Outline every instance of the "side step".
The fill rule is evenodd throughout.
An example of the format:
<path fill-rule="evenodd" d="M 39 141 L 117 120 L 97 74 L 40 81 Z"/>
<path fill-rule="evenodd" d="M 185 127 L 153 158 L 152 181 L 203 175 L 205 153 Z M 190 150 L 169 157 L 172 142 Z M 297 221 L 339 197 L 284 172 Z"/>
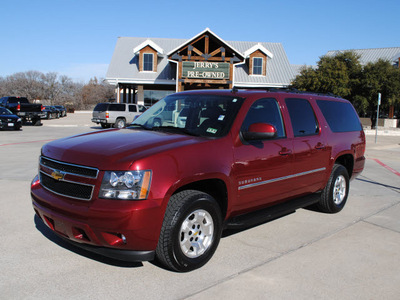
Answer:
<path fill-rule="evenodd" d="M 299 208 L 306 207 L 319 202 L 322 193 L 315 193 L 302 197 L 298 198 L 279 204 L 263 209 L 252 212 L 234 217 L 226 221 L 224 229 L 235 230 L 242 229 L 255 226 L 278 218 L 288 214 L 293 213 Z"/>

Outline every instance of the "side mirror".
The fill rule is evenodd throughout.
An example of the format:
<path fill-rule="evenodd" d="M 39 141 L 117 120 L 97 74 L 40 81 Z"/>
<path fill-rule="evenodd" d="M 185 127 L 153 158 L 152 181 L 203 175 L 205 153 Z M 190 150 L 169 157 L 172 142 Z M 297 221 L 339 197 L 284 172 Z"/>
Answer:
<path fill-rule="evenodd" d="M 254 123 L 249 126 L 249 128 L 247 132 L 242 132 L 243 136 L 245 140 L 263 140 L 270 139 L 276 137 L 277 133 L 275 126 L 265 123 Z"/>

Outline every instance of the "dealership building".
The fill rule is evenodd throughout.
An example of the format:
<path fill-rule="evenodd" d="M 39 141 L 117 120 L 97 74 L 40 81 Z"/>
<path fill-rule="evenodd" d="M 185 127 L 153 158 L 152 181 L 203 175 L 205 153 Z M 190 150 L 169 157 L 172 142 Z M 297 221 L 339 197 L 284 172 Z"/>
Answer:
<path fill-rule="evenodd" d="M 107 82 L 115 86 L 117 91 L 117 103 L 137 103 L 149 106 L 169 94 L 179 91 L 198 89 L 230 89 L 234 87 L 251 89 L 274 88 L 288 87 L 295 76 L 295 69 L 290 64 L 282 45 L 278 43 L 234 41 L 226 41 L 207 28 L 192 38 L 188 39 L 149 38 L 129 37 L 119 37 L 106 75 Z"/>

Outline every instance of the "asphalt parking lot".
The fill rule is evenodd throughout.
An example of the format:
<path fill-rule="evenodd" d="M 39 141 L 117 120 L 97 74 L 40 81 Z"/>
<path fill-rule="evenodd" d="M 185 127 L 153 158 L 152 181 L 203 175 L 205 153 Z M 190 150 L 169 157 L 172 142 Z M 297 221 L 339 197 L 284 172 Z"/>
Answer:
<path fill-rule="evenodd" d="M 378 136 L 377 144 L 373 135 L 367 135 L 366 167 L 361 176 L 352 182 L 348 203 L 343 211 L 335 215 L 329 215 L 306 209 L 300 209 L 295 213 L 259 226 L 223 237 L 213 259 L 201 269 L 181 274 L 168 271 L 150 262 L 138 263 L 125 263 L 105 258 L 74 248 L 57 237 L 45 226 L 35 218 L 30 199 L 30 183 L 37 172 L 37 165 L 41 146 L 51 140 L 84 132 L 102 129 L 90 122 L 90 113 L 76 113 L 57 120 L 45 120 L 40 127 L 24 126 L 22 131 L 0 131 L 0 254 L 0 299 L 236 299 L 400 299 L 400 136 Z"/>

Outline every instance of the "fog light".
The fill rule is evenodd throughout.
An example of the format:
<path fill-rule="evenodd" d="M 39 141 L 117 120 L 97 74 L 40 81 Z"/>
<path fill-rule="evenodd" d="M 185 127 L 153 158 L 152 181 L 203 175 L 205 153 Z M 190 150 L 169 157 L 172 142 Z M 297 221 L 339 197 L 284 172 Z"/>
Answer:
<path fill-rule="evenodd" d="M 127 243 L 127 241 L 126 237 L 122 234 L 118 233 L 114 233 L 102 232 L 101 234 L 105 240 L 109 245 L 114 246 L 122 245 Z"/>

